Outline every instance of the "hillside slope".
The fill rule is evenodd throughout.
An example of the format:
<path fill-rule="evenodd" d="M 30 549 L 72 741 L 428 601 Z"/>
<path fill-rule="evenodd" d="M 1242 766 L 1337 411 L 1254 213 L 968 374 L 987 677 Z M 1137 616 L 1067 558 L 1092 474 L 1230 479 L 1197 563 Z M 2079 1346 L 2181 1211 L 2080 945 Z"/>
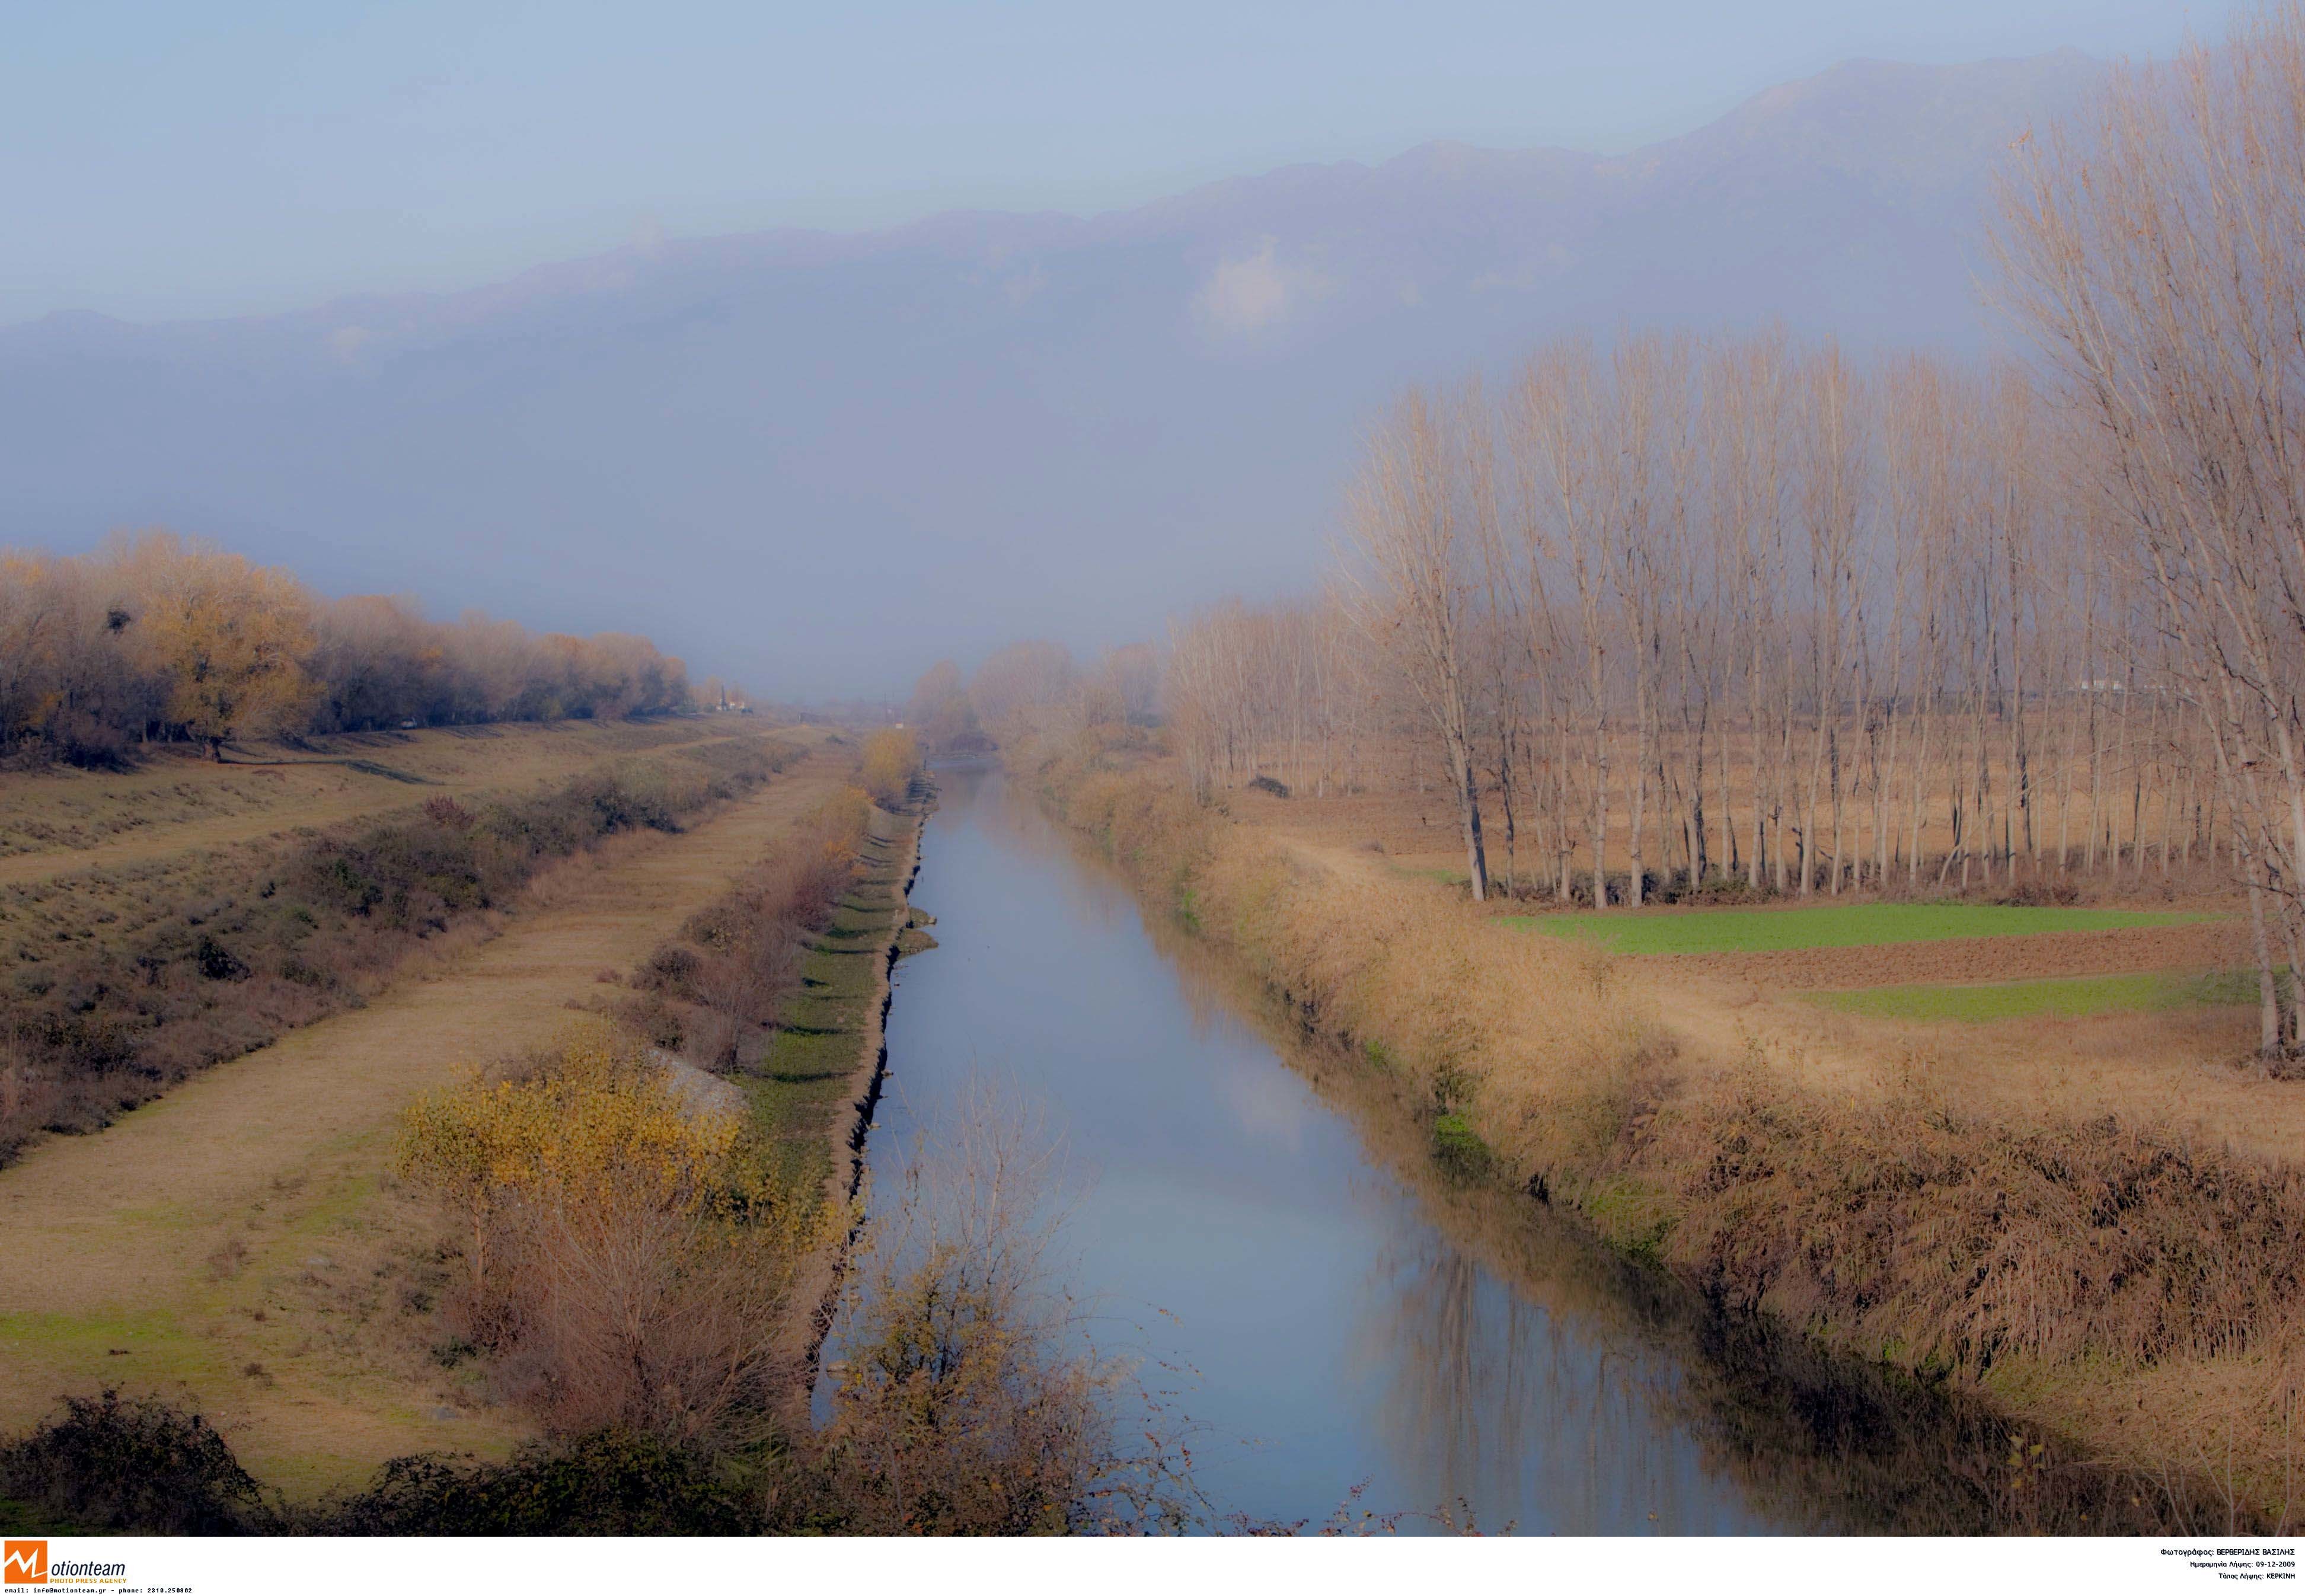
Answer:
<path fill-rule="evenodd" d="M 1765 93 L 1704 130 L 1624 157 L 1429 145 L 1384 163 L 1290 167 L 1094 218 L 965 213 L 856 236 L 787 231 L 676 243 L 549 267 L 472 293 L 358 298 L 287 316 L 144 327 L 72 314 L 0 331 L 0 542 L 86 543 L 114 525 L 168 522 L 298 565 L 327 588 L 416 590 L 445 613 L 474 602 L 572 625 L 680 634 L 709 668 L 787 682 L 799 693 L 903 686 L 911 671 L 837 619 L 853 548 L 872 546 L 889 573 L 887 621 L 931 657 L 1067 616 L 1076 644 L 1155 632 L 1168 612 L 1214 592 L 1289 584 L 1325 536 L 1355 432 L 1404 377 L 1452 377 L 1474 361 L 1501 369 L 1544 332 L 1580 325 L 1785 322 L 1866 344 L 1986 341 L 1971 277 L 1986 168 L 2030 119 L 2066 104 L 2099 70 L 2073 54 L 1948 68 L 1856 62 Z M 422 592 L 438 554 L 454 548 L 456 590 Z"/>

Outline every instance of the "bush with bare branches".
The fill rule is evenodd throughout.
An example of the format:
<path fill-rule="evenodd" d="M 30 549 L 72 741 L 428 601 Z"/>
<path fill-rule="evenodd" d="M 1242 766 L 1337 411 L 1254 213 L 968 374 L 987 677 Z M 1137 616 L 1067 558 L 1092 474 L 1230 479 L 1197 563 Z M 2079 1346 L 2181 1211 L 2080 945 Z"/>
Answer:
<path fill-rule="evenodd" d="M 462 1214 L 467 1270 L 462 1312 L 468 1339 L 496 1354 L 499 1380 L 528 1400 L 556 1434 L 617 1428 L 682 1442 L 727 1443 L 760 1430 L 776 1387 L 778 1313 L 797 1252 L 817 1238 L 822 1206 L 812 1192 L 787 1192 L 743 1154 L 743 1127 L 732 1116 L 698 1109 L 674 1092 L 644 1047 L 600 1025 L 579 1029 L 548 1055 L 430 1093 L 410 1109 L 395 1161 L 400 1174 L 438 1193 Z"/>
<path fill-rule="evenodd" d="M 1052 1153 L 1032 1118 L 980 1083 L 940 1119 L 938 1141 L 922 1144 L 869 1225 L 836 1335 L 831 1418 L 816 1438 L 809 1488 L 838 1510 L 843 1529 L 863 1533 L 1056 1534 L 1176 1529 L 1195 1511 L 1187 1457 L 1169 1417 L 1134 1381 L 1131 1363 L 1099 1351 L 1086 1336 L 1078 1303 L 1066 1291 L 1053 1255 L 1065 1211 Z"/>

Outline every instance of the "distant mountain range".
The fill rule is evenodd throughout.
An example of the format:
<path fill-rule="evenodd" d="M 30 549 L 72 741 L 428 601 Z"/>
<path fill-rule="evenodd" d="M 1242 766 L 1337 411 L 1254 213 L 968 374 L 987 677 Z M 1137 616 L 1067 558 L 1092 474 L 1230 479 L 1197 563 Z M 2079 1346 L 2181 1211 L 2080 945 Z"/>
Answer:
<path fill-rule="evenodd" d="M 1166 613 L 1215 593 L 1299 584 L 1324 547 L 1357 433 L 1401 381 L 1507 367 L 1540 336 L 1569 326 L 1788 324 L 1867 348 L 1926 343 L 1974 350 L 1995 335 L 1973 284 L 1988 170 L 2029 122 L 2071 104 L 2102 69 L 2072 52 L 1945 68 L 1858 61 L 1766 92 L 1701 131 L 1621 157 L 1428 144 L 1385 163 L 1293 166 L 1097 217 L 959 212 L 881 232 L 843 235 L 791 230 L 624 250 L 463 293 L 365 296 L 281 316 L 141 327 L 71 312 L 0 330 L 0 542 L 85 546 L 113 526 L 165 523 L 293 564 L 325 589 L 415 592 L 438 614 L 477 603 L 544 626 L 642 629 L 696 662 L 782 694 L 897 688 L 928 660 L 1033 632 L 1085 646 L 1157 632 Z"/>

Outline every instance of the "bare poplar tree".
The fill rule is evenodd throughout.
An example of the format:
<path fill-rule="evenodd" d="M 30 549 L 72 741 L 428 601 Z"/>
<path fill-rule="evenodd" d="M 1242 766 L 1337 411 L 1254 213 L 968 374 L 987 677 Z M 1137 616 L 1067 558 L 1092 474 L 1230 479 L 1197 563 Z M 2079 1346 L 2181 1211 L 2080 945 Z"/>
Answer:
<path fill-rule="evenodd" d="M 2211 738 L 2251 901 L 2275 906 L 2282 931 L 2259 939 L 2259 983 L 2267 1008 L 2278 1004 L 2275 952 L 2298 944 L 2298 883 L 2305 868 L 2305 751 L 2298 747 L 2305 633 L 2305 437 L 2299 429 L 2305 380 L 2305 13 L 2285 4 L 2236 25 L 2223 47 L 2190 47 L 2170 66 L 2118 70 L 2091 111 L 2035 139 L 2005 185 L 1995 237 L 2008 305 L 2046 353 L 2059 397 L 2102 437 L 2108 526 L 2150 582 L 2190 698 Z M 2284 1045 L 2277 1025 L 2264 1040 L 2268 1053 Z"/>
<path fill-rule="evenodd" d="M 1357 556 L 1356 615 L 1367 636 L 1393 658 L 1442 746 L 1459 819 L 1472 896 L 1478 901 L 1486 896 L 1487 875 L 1472 735 L 1467 648 L 1477 575 L 1471 568 L 1473 530 L 1489 512 L 1476 491 L 1490 454 L 1486 420 L 1477 393 L 1443 409 L 1413 389 L 1371 438 L 1349 500 L 1348 530 Z"/>

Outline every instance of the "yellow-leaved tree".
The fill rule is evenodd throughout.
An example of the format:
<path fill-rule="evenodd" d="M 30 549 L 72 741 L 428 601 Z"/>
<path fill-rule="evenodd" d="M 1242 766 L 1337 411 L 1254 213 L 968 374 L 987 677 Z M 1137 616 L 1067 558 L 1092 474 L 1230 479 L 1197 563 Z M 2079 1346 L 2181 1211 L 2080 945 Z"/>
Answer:
<path fill-rule="evenodd" d="M 140 553 L 153 575 L 151 596 L 144 620 L 147 643 L 163 670 L 167 688 L 167 717 L 205 744 L 218 762 L 225 742 L 235 735 L 270 732 L 293 722 L 310 707 L 314 690 L 304 666 L 315 645 L 312 598 L 289 572 L 255 565 L 242 556 L 166 536 L 149 540 Z"/>
<path fill-rule="evenodd" d="M 437 1193 L 470 1225 L 465 1329 L 472 1342 L 537 1372 L 535 1400 L 556 1427 L 576 1430 L 614 1424 L 685 1439 L 728 1432 L 763 1413 L 776 1367 L 777 1310 L 795 1258 L 813 1241 L 827 1211 L 813 1188 L 789 1191 L 743 1150 L 742 1125 L 735 1116 L 702 1108 L 674 1089 L 668 1068 L 640 1042 L 602 1024 L 574 1029 L 551 1053 L 506 1077 L 474 1076 L 422 1097 L 406 1114 L 394 1164 L 398 1174 Z"/>
<path fill-rule="evenodd" d="M 472 1267 L 477 1289 L 487 1289 L 489 1226 L 506 1203 L 546 1192 L 583 1202 L 620 1198 L 675 1213 L 697 1213 L 724 1183 L 724 1165 L 736 1139 L 736 1122 L 725 1115 L 690 1115 L 634 1043 L 604 1027 L 582 1026 L 555 1050 L 549 1067 L 524 1078 L 491 1079 L 480 1073 L 421 1098 L 407 1112 L 396 1160 L 396 1172 L 431 1187 L 466 1214 L 472 1229 Z"/>
<path fill-rule="evenodd" d="M 863 750 L 862 780 L 872 800 L 885 808 L 894 809 L 906 801 L 914 776 L 923 768 L 918 742 L 910 729 L 897 727 L 874 732 L 866 741 Z"/>

